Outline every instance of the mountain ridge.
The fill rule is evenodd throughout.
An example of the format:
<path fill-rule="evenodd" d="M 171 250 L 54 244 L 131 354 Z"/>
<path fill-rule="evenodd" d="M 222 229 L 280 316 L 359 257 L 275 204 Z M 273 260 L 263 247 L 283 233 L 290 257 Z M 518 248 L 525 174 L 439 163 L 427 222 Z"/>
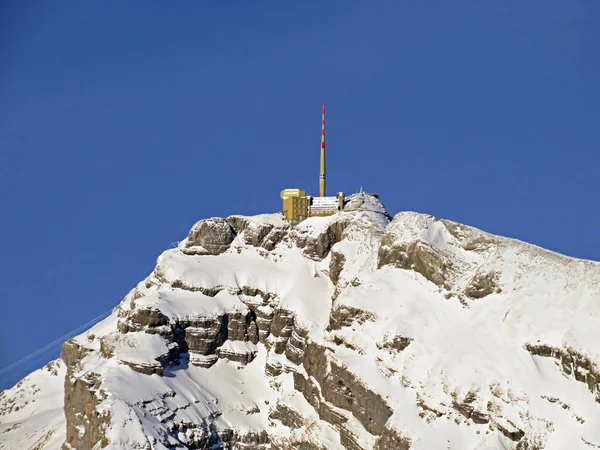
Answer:
<path fill-rule="evenodd" d="M 600 263 L 576 259 L 519 240 L 492 235 L 478 229 L 417 212 L 400 212 L 392 219 L 377 197 L 362 193 L 350 197 L 344 211 L 331 217 L 311 218 L 292 228 L 278 214 L 204 219 L 195 224 L 184 241 L 159 255 L 154 271 L 129 292 L 108 318 L 65 344 L 60 358 L 0 395 L 0 448 L 167 448 L 300 449 L 536 449 L 600 447 L 600 352 L 597 325 L 600 303 Z M 58 417 L 56 401 L 64 378 L 64 416 Z"/>

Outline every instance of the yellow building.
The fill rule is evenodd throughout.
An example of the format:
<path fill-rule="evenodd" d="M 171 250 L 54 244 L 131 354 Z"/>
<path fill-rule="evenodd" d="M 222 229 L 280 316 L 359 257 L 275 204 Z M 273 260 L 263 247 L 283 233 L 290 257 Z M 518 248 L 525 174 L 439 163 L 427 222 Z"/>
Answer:
<path fill-rule="evenodd" d="M 285 219 L 289 221 L 293 225 L 297 224 L 308 217 L 308 208 L 310 204 L 310 197 L 307 197 L 305 191 L 300 189 L 284 189 L 280 195 L 283 201 L 283 212 Z"/>

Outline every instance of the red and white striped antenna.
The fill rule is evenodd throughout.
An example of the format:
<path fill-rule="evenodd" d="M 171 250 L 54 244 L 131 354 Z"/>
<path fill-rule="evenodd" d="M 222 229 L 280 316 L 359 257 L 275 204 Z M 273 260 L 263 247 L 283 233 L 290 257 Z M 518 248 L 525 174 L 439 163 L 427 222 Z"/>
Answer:
<path fill-rule="evenodd" d="M 325 106 L 323 103 L 322 108 L 322 135 L 321 144 L 320 167 L 320 178 L 319 189 L 320 197 L 326 197 L 326 169 L 325 146 Z"/>

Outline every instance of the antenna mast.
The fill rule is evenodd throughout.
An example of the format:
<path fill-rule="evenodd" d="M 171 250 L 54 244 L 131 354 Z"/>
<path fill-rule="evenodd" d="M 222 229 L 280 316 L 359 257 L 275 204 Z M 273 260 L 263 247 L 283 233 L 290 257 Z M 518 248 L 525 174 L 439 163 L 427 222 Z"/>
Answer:
<path fill-rule="evenodd" d="M 320 197 L 326 197 L 326 174 L 325 141 L 325 106 L 323 103 L 322 108 L 322 135 L 321 144 L 320 167 L 320 180 L 319 187 Z"/>

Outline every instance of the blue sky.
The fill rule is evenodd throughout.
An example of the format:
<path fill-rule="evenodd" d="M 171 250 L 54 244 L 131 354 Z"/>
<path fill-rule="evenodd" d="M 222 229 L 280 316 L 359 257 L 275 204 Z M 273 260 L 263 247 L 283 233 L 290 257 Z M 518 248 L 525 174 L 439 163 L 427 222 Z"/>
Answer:
<path fill-rule="evenodd" d="M 174 241 L 184 238 L 195 221 L 206 217 L 279 211 L 279 190 L 300 187 L 317 194 L 320 138 L 320 105 L 327 103 L 328 189 L 350 193 L 361 189 L 379 193 L 391 213 L 409 209 L 451 219 L 577 257 L 600 260 L 598 153 L 600 138 L 599 2 L 546 0 L 487 2 L 316 1 L 170 2 L 146 1 L 54 2 L 30 0 L 0 3 L 0 269 L 3 325 L 0 329 L 0 369 L 113 307 L 153 269 L 156 257 Z M 0 378 L 1 390 L 56 355 L 57 350 Z"/>

